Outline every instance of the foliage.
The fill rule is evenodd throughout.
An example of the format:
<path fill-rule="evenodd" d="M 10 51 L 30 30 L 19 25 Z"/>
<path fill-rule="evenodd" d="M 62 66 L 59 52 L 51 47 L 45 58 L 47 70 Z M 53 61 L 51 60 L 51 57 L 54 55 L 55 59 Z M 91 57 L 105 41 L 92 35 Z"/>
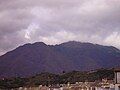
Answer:
<path fill-rule="evenodd" d="M 80 71 L 74 71 L 67 73 L 60 74 L 56 75 L 57 74 L 46 73 L 48 72 L 44 73 L 38 74 L 32 77 L 22 78 L 19 77 L 1 80 L 0 81 L 0 87 L 1 89 L 16 88 L 24 86 L 32 86 L 45 85 L 49 86 L 47 85 L 62 84 L 67 84 L 68 82 L 73 83 L 79 82 L 92 81 L 101 80 L 105 78 L 112 80 L 114 79 L 114 71 L 111 69 L 100 69 L 98 70 L 86 72 Z"/>

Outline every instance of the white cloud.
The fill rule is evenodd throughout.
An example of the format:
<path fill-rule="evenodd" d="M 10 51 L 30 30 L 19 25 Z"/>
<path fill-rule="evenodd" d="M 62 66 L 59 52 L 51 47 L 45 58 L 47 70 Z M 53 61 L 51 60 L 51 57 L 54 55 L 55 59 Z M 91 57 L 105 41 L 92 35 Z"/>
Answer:
<path fill-rule="evenodd" d="M 108 45 L 113 45 L 120 48 L 120 33 L 116 32 L 114 32 L 103 41 Z"/>
<path fill-rule="evenodd" d="M 25 31 L 25 36 L 23 36 L 27 39 L 32 39 L 32 35 L 34 35 L 39 28 L 40 31 L 40 28 L 38 24 L 32 23 L 32 25 L 31 23 Z"/>
<path fill-rule="evenodd" d="M 76 36 L 72 33 L 71 32 L 67 32 L 64 30 L 62 31 L 57 32 L 53 35 L 44 37 L 43 35 L 43 37 L 41 36 L 39 37 L 39 41 L 45 42 L 47 44 L 53 45 L 57 44 L 61 44 L 59 43 L 67 41 L 75 40 Z"/>
<path fill-rule="evenodd" d="M 39 40 L 49 45 L 55 45 L 56 43 L 60 43 L 58 39 L 54 38 L 53 36 L 47 37 L 41 37 L 40 35 Z"/>
<path fill-rule="evenodd" d="M 75 35 L 73 33 L 65 31 L 66 30 L 62 30 L 58 32 L 57 32 L 55 36 L 57 38 L 60 40 L 62 40 L 66 41 L 75 39 Z"/>

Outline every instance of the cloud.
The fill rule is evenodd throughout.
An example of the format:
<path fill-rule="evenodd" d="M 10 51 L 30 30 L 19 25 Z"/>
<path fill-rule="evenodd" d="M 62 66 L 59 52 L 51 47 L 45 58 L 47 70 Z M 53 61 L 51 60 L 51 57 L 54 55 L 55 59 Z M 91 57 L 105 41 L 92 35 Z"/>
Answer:
<path fill-rule="evenodd" d="M 105 43 L 110 44 L 108 45 L 113 45 L 119 47 L 120 45 L 120 33 L 116 32 L 113 32 L 112 34 L 105 39 Z"/>
<path fill-rule="evenodd" d="M 76 36 L 72 33 L 71 32 L 67 32 L 63 30 L 60 31 L 56 33 L 54 34 L 56 35 L 52 35 L 48 37 L 40 37 L 40 40 L 46 43 L 54 45 L 55 44 L 61 44 L 59 43 L 71 40 L 74 40 Z"/>
<path fill-rule="evenodd" d="M 23 36 L 27 39 L 31 39 L 33 35 L 35 35 L 37 30 L 40 29 L 39 26 L 39 25 L 33 23 L 32 25 L 31 23 L 25 31 L 25 36 Z"/>
<path fill-rule="evenodd" d="M 38 41 L 42 41 L 46 43 L 47 44 L 56 44 L 71 40 L 81 41 L 84 42 L 90 42 L 105 45 L 112 45 L 118 48 L 120 48 L 120 40 L 119 42 L 120 36 L 120 0 L 109 0 L 109 2 L 106 0 L 54 0 L 28 0 L 30 1 L 24 0 L 0 0 L 0 42 L 0 55 L 19 46 L 19 45 L 31 42 L 32 43 Z"/>

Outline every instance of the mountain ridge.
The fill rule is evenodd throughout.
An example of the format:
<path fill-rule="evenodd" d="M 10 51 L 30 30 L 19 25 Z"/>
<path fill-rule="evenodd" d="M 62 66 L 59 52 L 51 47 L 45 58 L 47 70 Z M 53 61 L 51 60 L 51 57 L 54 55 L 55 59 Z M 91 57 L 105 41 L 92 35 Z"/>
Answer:
<path fill-rule="evenodd" d="M 46 44 L 42 42 L 38 42 L 31 44 L 26 44 L 15 49 L 1 56 L 0 57 L 0 77 L 20 76 L 29 76 L 33 75 L 37 73 L 44 72 L 58 73 L 62 73 L 64 71 L 69 72 L 67 71 L 78 70 L 78 71 L 91 70 L 101 68 L 107 68 L 120 67 L 120 50 L 112 46 L 105 46 L 96 44 L 88 43 L 83 43 L 74 41 L 70 41 L 57 45 L 46 45 Z"/>

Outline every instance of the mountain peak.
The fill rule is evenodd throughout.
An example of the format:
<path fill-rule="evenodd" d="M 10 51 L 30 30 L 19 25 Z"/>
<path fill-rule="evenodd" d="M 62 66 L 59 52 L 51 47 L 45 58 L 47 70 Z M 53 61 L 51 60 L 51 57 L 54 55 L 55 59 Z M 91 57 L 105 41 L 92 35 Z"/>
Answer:
<path fill-rule="evenodd" d="M 82 42 L 74 41 L 70 41 L 60 44 L 60 46 L 67 47 L 71 48 L 69 47 L 73 48 L 76 48 L 86 46 L 93 46 L 94 44 L 86 42 Z"/>
<path fill-rule="evenodd" d="M 47 45 L 43 42 L 36 42 L 34 43 L 32 44 L 34 45 Z"/>
<path fill-rule="evenodd" d="M 111 68 L 115 67 L 120 66 L 120 50 L 117 51 L 117 49 L 113 47 L 100 45 L 96 44 L 89 43 L 85 43 L 74 41 L 70 41 L 54 46 L 44 44 L 46 43 L 40 42 L 36 42 L 32 44 L 30 43 L 24 45 L 19 47 L 14 50 L 10 52 L 5 54 L 5 55 L 0 57 L 0 77 L 3 76 L 9 77 L 10 76 L 26 76 L 33 75 L 37 73 L 46 72 L 59 73 L 65 71 L 71 71 L 76 70 L 83 71 L 96 69 L 101 68 Z"/>
<path fill-rule="evenodd" d="M 38 47 L 43 46 L 47 46 L 45 43 L 41 42 L 37 42 L 33 43 L 28 43 L 23 45 L 17 48 L 25 48 L 28 47 L 26 48 L 33 47 Z"/>

